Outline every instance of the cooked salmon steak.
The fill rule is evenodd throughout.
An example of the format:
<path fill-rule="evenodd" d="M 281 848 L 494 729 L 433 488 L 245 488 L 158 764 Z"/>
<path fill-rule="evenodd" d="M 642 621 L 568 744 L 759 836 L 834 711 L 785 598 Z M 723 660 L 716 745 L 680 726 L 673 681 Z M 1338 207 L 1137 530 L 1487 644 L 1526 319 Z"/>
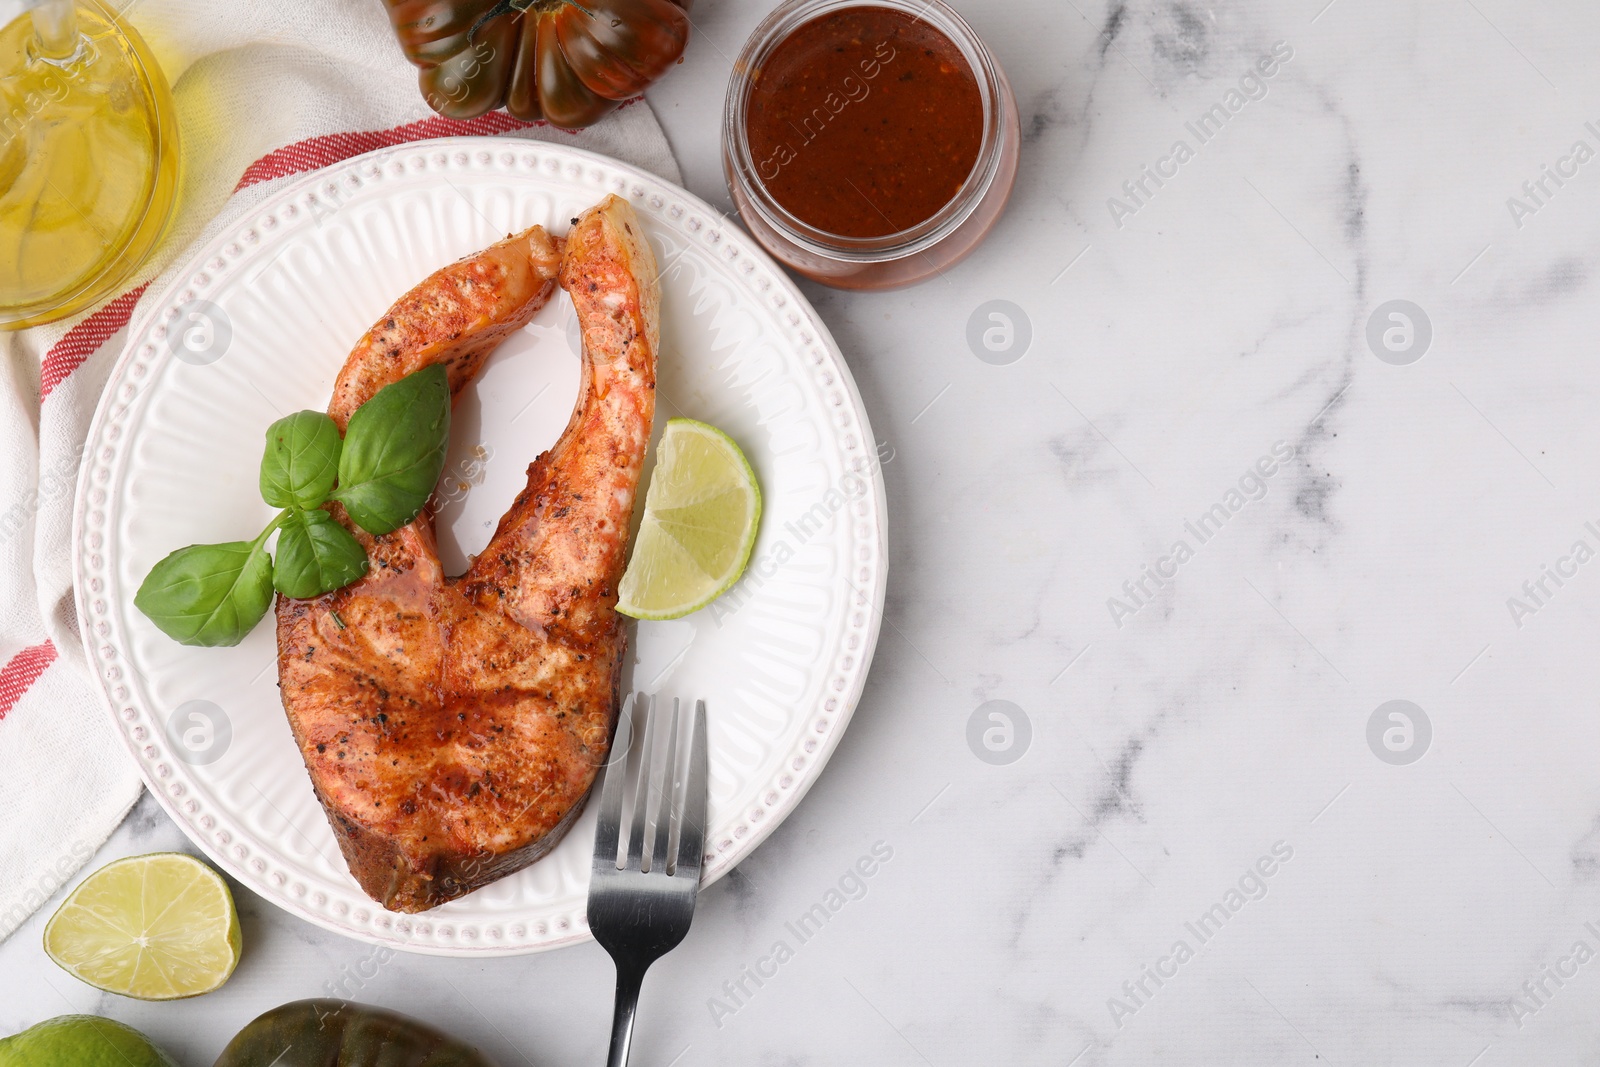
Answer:
<path fill-rule="evenodd" d="M 429 512 L 389 535 L 374 538 L 354 526 L 336 503 L 330 510 L 366 547 L 370 566 L 365 578 L 311 601 L 280 598 L 276 608 L 281 696 L 296 741 L 351 872 L 370 897 L 394 911 L 424 911 L 521 869 L 550 851 L 574 822 L 607 754 L 618 711 L 625 633 L 614 610 L 638 484 L 653 422 L 660 293 L 654 259 L 631 206 L 613 196 L 574 221 L 564 249 L 537 227 L 437 272 L 399 300 L 356 346 L 337 379 L 329 413 L 342 430 L 356 408 L 388 383 L 433 363 L 446 364 L 457 397 L 499 342 L 529 321 L 560 284 L 574 300 L 585 348 L 581 384 L 572 418 L 556 444 L 531 464 L 526 485 L 464 576 L 443 575 Z"/>

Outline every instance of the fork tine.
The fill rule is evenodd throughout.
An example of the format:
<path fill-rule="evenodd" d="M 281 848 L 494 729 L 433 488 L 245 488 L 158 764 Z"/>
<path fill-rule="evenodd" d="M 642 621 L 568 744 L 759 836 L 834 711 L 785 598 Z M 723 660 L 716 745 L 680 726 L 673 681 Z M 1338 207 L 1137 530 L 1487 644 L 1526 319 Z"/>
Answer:
<path fill-rule="evenodd" d="M 678 806 L 677 743 L 678 738 L 680 701 L 674 697 L 666 750 L 665 775 L 661 790 L 662 795 L 657 818 L 655 839 L 650 868 L 651 873 L 666 873 L 670 832 Z"/>
<path fill-rule="evenodd" d="M 683 815 L 681 823 L 676 875 L 699 879 L 704 851 L 707 816 L 709 781 L 707 720 L 705 700 L 696 701 L 686 781 Z"/>
<path fill-rule="evenodd" d="M 632 825 L 628 841 L 626 869 L 637 871 L 641 869 L 650 787 L 650 781 L 653 750 L 653 740 L 656 730 L 655 699 L 649 698 L 646 717 L 639 727 L 642 735 L 639 751 L 639 763 L 636 783 Z"/>
<path fill-rule="evenodd" d="M 594 865 L 597 870 L 604 863 L 609 863 L 612 869 L 616 869 L 626 766 L 632 731 L 631 720 L 641 701 L 648 701 L 648 697 L 641 693 L 636 693 L 629 710 L 620 716 L 605 766 L 599 805 L 594 858 Z"/>

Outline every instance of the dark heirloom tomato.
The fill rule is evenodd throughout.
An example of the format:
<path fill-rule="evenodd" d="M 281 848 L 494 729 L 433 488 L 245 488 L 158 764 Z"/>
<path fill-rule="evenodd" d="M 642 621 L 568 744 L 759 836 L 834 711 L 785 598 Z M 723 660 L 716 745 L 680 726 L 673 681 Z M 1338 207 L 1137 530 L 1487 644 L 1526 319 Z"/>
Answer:
<path fill-rule="evenodd" d="M 565 128 L 587 127 L 629 97 L 636 96 L 681 58 L 689 35 L 688 0 L 383 0 L 406 57 L 422 70 L 418 80 L 424 97 L 435 110 L 448 117 L 465 120 L 503 105 L 515 117 L 530 121 L 544 119 Z"/>
<path fill-rule="evenodd" d="M 494 1067 L 493 1062 L 475 1048 L 398 1013 L 333 999 L 317 999 L 287 1003 L 262 1014 L 237 1033 L 212 1067 Z"/>

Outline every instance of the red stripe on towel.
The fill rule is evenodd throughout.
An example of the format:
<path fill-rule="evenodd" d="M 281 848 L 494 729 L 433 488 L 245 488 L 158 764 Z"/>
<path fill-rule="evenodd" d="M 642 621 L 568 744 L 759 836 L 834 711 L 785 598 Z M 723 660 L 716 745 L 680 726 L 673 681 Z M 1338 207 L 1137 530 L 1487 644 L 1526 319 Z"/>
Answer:
<path fill-rule="evenodd" d="M 16 654 L 0 671 L 0 720 L 8 714 L 44 671 L 57 657 L 56 649 L 49 640 L 41 644 L 27 648 Z"/>

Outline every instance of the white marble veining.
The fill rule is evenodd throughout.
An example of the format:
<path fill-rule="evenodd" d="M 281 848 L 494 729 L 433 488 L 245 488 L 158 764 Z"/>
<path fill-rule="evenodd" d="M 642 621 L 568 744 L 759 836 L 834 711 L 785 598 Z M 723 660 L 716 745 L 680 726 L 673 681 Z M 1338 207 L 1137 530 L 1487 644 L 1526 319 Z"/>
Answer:
<path fill-rule="evenodd" d="M 892 561 L 884 634 L 864 700 L 832 764 L 799 811 L 738 871 L 704 895 L 691 936 L 647 982 L 634 1062 L 668 1064 L 1435 1064 L 1451 1067 L 1600 1062 L 1599 660 L 1600 496 L 1589 481 L 1600 446 L 1597 275 L 1600 265 L 1600 8 L 1574 0 L 1187 2 L 1181 0 L 957 0 L 1008 67 L 1028 134 L 1013 208 L 979 254 L 942 278 L 900 294 L 853 295 L 808 288 L 850 360 L 887 455 Z M 319 931 L 241 892 L 246 958 L 228 987 L 199 1001 L 153 1006 L 96 995 L 43 959 L 38 916 L 0 948 L 0 1032 L 72 1009 L 100 1011 L 148 1030 L 187 1067 L 208 1065 L 234 1030 L 270 1005 L 333 990 L 414 1013 L 484 1045 L 503 1065 L 599 1062 L 607 1036 L 612 967 L 595 945 L 524 958 L 478 962 L 393 956 Z M 732 57 L 769 3 L 701 3 L 689 57 L 652 95 L 693 191 L 725 206 L 715 123 Z M 1027 317 L 1030 346 L 980 359 L 968 343 L 969 318 L 996 299 Z M 117 855 L 188 845 L 148 797 L 91 866 Z M 787 925 L 838 889 L 840 905 L 804 942 Z M 1373 312 L 1394 299 L 1420 307 L 1432 335 L 1420 360 L 1421 317 L 1391 320 Z M 1410 750 L 1400 721 L 1368 722 L 1390 700 L 1412 701 Z M 1002 721 L 969 722 L 986 701 L 1011 701 L 1010 753 Z M 877 847 L 870 878 L 847 877 Z"/>

